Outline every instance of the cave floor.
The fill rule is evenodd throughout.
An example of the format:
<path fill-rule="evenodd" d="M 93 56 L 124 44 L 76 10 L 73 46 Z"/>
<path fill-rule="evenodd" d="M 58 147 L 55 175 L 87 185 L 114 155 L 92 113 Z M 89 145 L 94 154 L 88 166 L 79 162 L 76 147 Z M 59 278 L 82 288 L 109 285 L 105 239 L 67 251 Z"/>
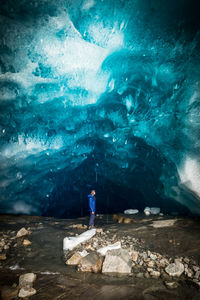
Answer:
<path fill-rule="evenodd" d="M 157 279 L 151 278 L 137 278 L 133 276 L 110 276 L 101 274 L 85 273 L 77 272 L 75 267 L 67 266 L 64 259 L 62 247 L 63 238 L 69 235 L 81 234 L 83 230 L 70 227 L 74 224 L 88 225 L 88 217 L 76 219 L 57 219 L 48 217 L 28 216 L 22 216 L 0 215 L 0 237 L 11 241 L 10 249 L 6 252 L 7 260 L 0 260 L 0 287 L 2 299 L 9 299 L 5 291 L 8 291 L 14 283 L 18 284 L 19 275 L 29 272 L 33 272 L 38 275 L 34 287 L 37 292 L 31 299 L 129 299 L 143 299 L 147 300 L 164 299 L 170 300 L 173 299 L 200 299 L 200 291 L 198 286 L 194 284 L 192 280 L 179 278 L 171 280 L 178 282 L 178 287 L 175 289 L 166 288 L 163 277 Z M 116 234 L 118 239 L 126 242 L 126 237 L 133 238 L 134 249 L 140 252 L 150 250 L 164 255 L 173 259 L 179 257 L 187 257 L 196 261 L 199 266 L 200 262 L 200 218 L 164 216 L 151 216 L 147 217 L 142 214 L 133 216 L 135 223 L 131 224 L 119 224 L 114 222 L 111 215 L 104 215 L 96 218 L 95 222 L 96 228 L 102 228 L 110 239 Z M 15 234 L 23 227 L 31 231 L 31 233 L 27 238 L 33 243 L 29 246 L 24 246 L 19 241 L 16 246 Z M 153 224 L 161 220 L 175 220 L 174 224 L 167 227 L 161 227 L 155 228 Z"/>

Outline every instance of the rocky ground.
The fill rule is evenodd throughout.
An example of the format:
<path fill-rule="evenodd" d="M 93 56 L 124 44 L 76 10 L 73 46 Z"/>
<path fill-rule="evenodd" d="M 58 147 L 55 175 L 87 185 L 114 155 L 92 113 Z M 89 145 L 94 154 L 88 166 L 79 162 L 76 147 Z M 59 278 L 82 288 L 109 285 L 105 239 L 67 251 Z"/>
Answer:
<path fill-rule="evenodd" d="M 88 218 L 69 220 L 39 217 L 2 215 L 0 219 L 0 283 L 1 299 L 51 299 L 143 299 L 147 300 L 162 299 L 200 299 L 200 218 L 194 218 L 163 216 L 146 216 L 142 213 L 131 217 L 132 221 L 127 224 L 119 224 L 113 220 L 112 216 L 100 216 L 96 218 L 96 234 L 88 241 L 81 244 L 71 251 L 63 252 L 63 238 L 67 236 L 77 236 L 87 230 Z M 113 244 L 122 246 L 117 249 L 108 251 L 102 255 L 97 251 L 101 248 Z"/>

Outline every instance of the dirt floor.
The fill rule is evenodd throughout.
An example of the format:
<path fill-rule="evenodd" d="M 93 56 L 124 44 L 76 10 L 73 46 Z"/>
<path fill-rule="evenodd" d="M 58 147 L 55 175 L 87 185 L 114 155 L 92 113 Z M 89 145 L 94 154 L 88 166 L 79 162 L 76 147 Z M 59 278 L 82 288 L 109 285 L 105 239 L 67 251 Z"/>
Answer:
<path fill-rule="evenodd" d="M 136 278 L 136 273 L 125 276 L 110 276 L 101 274 L 85 273 L 77 272 L 76 267 L 66 266 L 63 251 L 63 238 L 67 236 L 83 233 L 83 229 L 72 228 L 73 224 L 88 225 L 88 218 L 72 219 L 58 219 L 33 216 L 20 216 L 0 215 L 0 239 L 5 239 L 10 245 L 6 252 L 6 259 L 0 260 L 0 281 L 1 299 L 18 299 L 16 295 L 14 298 L 9 298 L 15 286 L 14 284 L 18 285 L 20 275 L 29 272 L 33 272 L 38 275 L 33 287 L 38 292 L 29 299 L 47 300 L 56 299 L 134 299 L 143 299 L 147 300 L 164 299 L 170 300 L 177 299 L 200 300 L 200 290 L 199 286 L 195 284 L 191 278 L 183 277 L 170 279 L 177 283 L 177 287 L 173 289 L 169 289 L 165 284 L 166 279 L 164 275 L 157 278 Z M 196 218 L 165 216 L 151 216 L 147 217 L 143 214 L 139 214 L 133 217 L 135 223 L 131 224 L 119 224 L 113 221 L 112 216 L 108 215 L 96 217 L 95 228 L 102 228 L 106 234 L 105 239 L 111 241 L 114 235 L 116 240 L 122 241 L 122 247 L 126 248 L 131 247 L 140 253 L 147 251 L 157 252 L 171 260 L 182 257 L 187 258 L 192 261 L 198 266 L 200 265 L 200 219 Z M 21 240 L 15 238 L 17 231 L 23 227 L 31 231 L 31 234 L 27 237 L 32 243 L 28 246 L 24 246 Z M 163 227 L 164 223 L 158 223 L 162 221 L 172 222 L 174 225 Z"/>

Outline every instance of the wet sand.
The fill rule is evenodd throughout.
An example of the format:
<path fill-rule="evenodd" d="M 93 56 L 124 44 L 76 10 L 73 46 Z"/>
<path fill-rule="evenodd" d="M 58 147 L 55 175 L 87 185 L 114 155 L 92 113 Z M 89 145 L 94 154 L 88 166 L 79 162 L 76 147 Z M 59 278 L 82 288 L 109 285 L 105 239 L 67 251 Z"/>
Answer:
<path fill-rule="evenodd" d="M 0 239 L 5 235 L 13 238 L 10 249 L 6 253 L 8 259 L 0 261 L 0 288 L 3 300 L 6 289 L 8 290 L 14 283 L 18 284 L 19 275 L 29 272 L 33 272 L 38 275 L 34 287 L 38 293 L 30 298 L 34 299 L 137 299 L 153 300 L 156 299 L 195 299 L 200 299 L 200 288 L 189 278 L 173 278 L 172 281 L 176 281 L 179 286 L 175 289 L 168 289 L 164 283 L 165 278 L 161 277 L 156 279 L 152 278 L 136 278 L 135 273 L 128 276 L 110 276 L 101 274 L 85 273 L 76 272 L 76 267 L 66 265 L 62 249 L 63 243 L 63 238 L 70 235 L 81 234 L 83 230 L 69 227 L 74 224 L 88 224 L 88 218 L 72 219 L 59 219 L 31 216 L 18 216 L 2 215 L 0 218 Z M 196 218 L 165 216 L 162 217 L 154 216 L 145 217 L 142 213 L 134 216 L 135 224 L 119 224 L 114 222 L 111 216 L 105 215 L 101 218 L 96 218 L 96 227 L 103 228 L 103 232 L 107 232 L 107 238 L 111 239 L 115 234 L 117 240 L 122 240 L 125 248 L 126 246 L 126 240 L 133 244 L 133 248 L 140 252 L 149 250 L 154 251 L 166 256 L 171 259 L 179 257 L 187 257 L 198 265 L 200 265 L 200 219 Z M 20 242 L 16 245 L 15 235 L 23 226 L 32 232 L 27 238 L 33 243 L 29 246 L 24 246 Z M 175 220 L 174 226 L 155 228 L 152 226 L 154 221 L 167 220 Z"/>

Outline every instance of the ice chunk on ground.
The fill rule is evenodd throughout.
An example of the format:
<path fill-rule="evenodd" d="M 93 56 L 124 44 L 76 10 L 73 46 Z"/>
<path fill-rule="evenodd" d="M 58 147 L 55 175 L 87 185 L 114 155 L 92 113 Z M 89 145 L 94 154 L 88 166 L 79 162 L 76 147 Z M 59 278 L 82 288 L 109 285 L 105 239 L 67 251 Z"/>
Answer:
<path fill-rule="evenodd" d="M 152 213 L 150 214 L 156 215 L 160 213 L 160 208 L 156 207 L 151 207 L 150 212 Z"/>
<path fill-rule="evenodd" d="M 144 210 L 145 215 L 148 216 L 151 214 L 151 210 L 150 207 L 146 207 Z"/>
<path fill-rule="evenodd" d="M 134 209 L 128 209 L 124 211 L 124 214 L 137 214 L 139 211 L 140 210 Z"/>
<path fill-rule="evenodd" d="M 119 249 L 121 248 L 121 242 L 116 242 L 116 243 L 109 245 L 105 247 L 103 247 L 97 250 L 97 252 L 101 254 L 103 256 L 105 256 L 108 250 Z"/>
<path fill-rule="evenodd" d="M 90 229 L 79 235 L 74 237 L 65 237 L 63 240 L 63 250 L 72 250 L 78 245 L 88 240 L 93 237 L 96 233 L 96 229 Z"/>

